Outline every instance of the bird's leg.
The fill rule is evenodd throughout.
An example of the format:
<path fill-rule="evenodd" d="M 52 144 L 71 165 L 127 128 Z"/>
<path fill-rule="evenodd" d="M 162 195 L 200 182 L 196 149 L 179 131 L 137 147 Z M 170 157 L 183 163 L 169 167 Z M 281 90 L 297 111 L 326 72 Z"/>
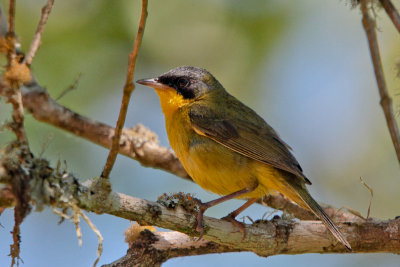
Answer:
<path fill-rule="evenodd" d="M 197 217 L 197 225 L 196 229 L 200 234 L 199 240 L 201 239 L 204 233 L 203 222 L 203 215 L 206 210 L 211 207 L 231 199 L 236 198 L 244 194 L 254 191 L 257 187 L 259 185 L 257 185 L 251 188 L 247 188 L 237 191 L 233 193 L 214 200 L 204 203 L 201 204 L 199 209 L 200 209 L 198 214 Z M 252 203 L 245 207 L 244 206 L 249 202 L 246 202 L 243 206 L 231 213 L 236 213 L 236 211 L 239 211 L 234 217 L 250 205 L 252 204 Z"/>
<path fill-rule="evenodd" d="M 242 241 L 246 236 L 246 231 L 243 223 L 240 222 L 235 219 L 237 216 L 247 208 L 253 204 L 257 201 L 257 198 L 252 198 L 250 199 L 237 209 L 230 213 L 226 216 L 220 219 L 226 220 L 232 223 L 238 227 L 243 234 Z"/>

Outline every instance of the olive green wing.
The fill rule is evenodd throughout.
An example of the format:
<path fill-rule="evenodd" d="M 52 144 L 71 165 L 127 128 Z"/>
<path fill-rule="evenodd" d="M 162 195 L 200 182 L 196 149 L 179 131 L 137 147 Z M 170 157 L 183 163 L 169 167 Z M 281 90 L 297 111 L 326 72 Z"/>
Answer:
<path fill-rule="evenodd" d="M 282 141 L 273 129 L 260 117 L 255 112 L 243 105 L 233 107 L 238 109 L 242 109 L 239 114 L 244 114 L 240 119 L 235 116 L 231 116 L 238 111 L 232 110 L 219 115 L 211 108 L 200 105 L 193 105 L 189 111 L 190 122 L 194 130 L 199 134 L 208 137 L 230 149 L 245 156 L 270 165 L 278 169 L 286 171 L 304 179 L 304 183 L 311 184 L 311 182 L 305 177 L 299 164 L 289 150 L 291 148 Z"/>

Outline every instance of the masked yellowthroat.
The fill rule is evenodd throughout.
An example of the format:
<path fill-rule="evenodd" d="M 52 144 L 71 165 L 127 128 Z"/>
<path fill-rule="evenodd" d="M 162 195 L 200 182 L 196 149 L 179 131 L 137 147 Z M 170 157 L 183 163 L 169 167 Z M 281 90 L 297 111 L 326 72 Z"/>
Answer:
<path fill-rule="evenodd" d="M 203 234 L 202 219 L 206 209 L 227 200 L 235 198 L 247 198 L 247 202 L 224 218 L 240 226 L 242 225 L 235 220 L 236 216 L 263 196 L 268 194 L 281 193 L 302 207 L 311 211 L 318 216 L 335 237 L 350 250 L 351 246 L 335 224 L 314 199 L 310 195 L 305 185 L 311 183 L 304 174 L 298 162 L 290 152 L 290 148 L 264 120 L 251 109 L 229 94 L 217 80 L 205 69 L 187 66 L 183 66 L 171 70 L 157 78 L 138 80 L 139 84 L 153 87 L 159 96 L 162 110 L 165 116 L 166 128 L 170 144 L 177 156 L 192 179 L 203 188 L 210 191 L 223 196 L 215 200 L 201 204 L 197 219 L 197 225 L 196 230 Z"/>

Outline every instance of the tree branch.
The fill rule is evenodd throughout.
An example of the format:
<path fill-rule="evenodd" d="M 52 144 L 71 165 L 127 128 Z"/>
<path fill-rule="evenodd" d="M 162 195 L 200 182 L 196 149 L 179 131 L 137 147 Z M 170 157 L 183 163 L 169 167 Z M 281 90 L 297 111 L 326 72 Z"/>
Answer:
<path fill-rule="evenodd" d="M 135 241 L 129 244 L 129 248 L 126 255 L 119 259 L 107 265 L 103 265 L 103 267 L 117 267 L 140 266 L 161 266 L 161 264 L 172 258 L 188 256 L 232 252 L 239 252 L 242 250 L 237 250 L 213 242 L 207 241 L 203 239 L 198 241 L 184 234 L 177 232 L 151 232 L 147 230 L 143 230 L 139 234 Z"/>
<path fill-rule="evenodd" d="M 0 95 L 4 96 L 7 102 L 12 104 L 12 122 L 5 125 L 13 131 L 17 138 L 18 142 L 14 145 L 18 147 L 20 153 L 17 159 L 19 165 L 21 162 L 21 158 L 31 158 L 29 146 L 24 125 L 24 112 L 21 89 L 21 85 L 30 80 L 31 76 L 29 68 L 25 64 L 21 64 L 21 55 L 18 54 L 17 50 L 19 46 L 15 32 L 15 0 L 9 0 L 8 31 L 3 39 L 3 27 L 0 27 L 1 33 L 1 47 L 0 52 L 6 55 L 7 61 L 4 72 L 1 77 L 1 82 Z M 24 177 L 19 173 L 15 173 L 15 177 L 11 183 L 9 195 L 15 196 L 14 201 L 15 206 L 14 211 L 14 226 L 12 232 L 13 244 L 10 245 L 11 267 L 16 263 L 19 264 L 20 255 L 21 231 L 20 227 L 25 217 L 30 213 L 30 207 L 29 202 L 30 198 L 26 190 L 29 180 L 20 180 Z M 4 209 L 0 209 L 1 214 Z M 4 21 L 0 21 L 1 25 Z"/>
<path fill-rule="evenodd" d="M 396 153 L 399 162 L 400 164 L 400 136 L 397 124 L 393 114 L 392 104 L 392 100 L 388 93 L 383 71 L 377 38 L 375 28 L 375 20 L 371 18 L 369 9 L 368 4 L 371 1 L 365 0 L 361 0 L 360 5 L 363 17 L 362 18 L 362 23 L 367 36 L 368 42 L 369 47 L 373 65 L 379 91 L 380 97 L 381 98 L 380 103 L 382 107 L 392 140 Z"/>
<path fill-rule="evenodd" d="M 400 16 L 398 12 L 390 0 L 379 0 L 381 4 L 384 8 L 387 14 L 392 21 L 394 25 L 399 32 L 400 34 Z"/>
<path fill-rule="evenodd" d="M 23 126 L 24 120 L 22 97 L 20 89 L 20 86 L 31 79 L 30 70 L 24 65 L 20 63 L 20 57 L 17 53 L 17 49 L 19 46 L 14 30 L 15 16 L 15 0 L 9 0 L 8 25 L 8 31 L 4 37 L 3 27 L 0 27 L 1 43 L 0 52 L 5 54 L 7 58 L 7 64 L 5 68 L 5 72 L 1 77 L 3 86 L 0 89 L 0 95 L 4 96 L 7 102 L 12 104 L 13 109 L 12 116 L 13 122 L 7 125 L 15 134 L 18 140 L 23 144 L 28 144 L 25 130 Z M 0 12 L 2 15 L 1 5 L 0 7 Z M 0 23 L 3 24 L 2 19 Z"/>
<path fill-rule="evenodd" d="M 142 7 L 138 30 L 134 44 L 133 48 L 129 56 L 129 62 L 125 85 L 123 91 L 123 97 L 121 103 L 120 111 L 115 130 L 114 134 L 112 138 L 112 143 L 106 163 L 102 172 L 101 177 L 108 178 L 116 159 L 117 155 L 119 152 L 121 135 L 125 121 L 127 111 L 130 99 L 132 93 L 135 88 L 133 81 L 133 77 L 136 64 L 137 57 L 140 47 L 144 32 L 147 16 L 147 0 L 142 0 Z"/>
<path fill-rule="evenodd" d="M 39 48 L 41 42 L 41 38 L 44 28 L 46 24 L 51 11 L 54 4 L 54 0 L 49 0 L 46 4 L 42 9 L 41 17 L 37 27 L 37 29 L 34 36 L 29 49 L 28 53 L 27 53 L 24 61 L 28 66 L 31 65 L 33 59 L 36 53 Z"/>
<path fill-rule="evenodd" d="M 9 4 L 8 21 L 8 32 L 10 33 L 14 33 L 15 14 L 15 0 L 9 0 Z"/>
<path fill-rule="evenodd" d="M 19 141 L 23 144 L 28 144 L 28 140 L 26 134 L 25 128 L 23 127 L 24 123 L 24 117 L 22 95 L 19 87 L 13 87 L 7 86 L 0 89 L 0 95 L 4 96 L 7 102 L 11 104 L 13 108 L 12 111 L 12 122 L 7 124 L 6 123 L 6 127 L 13 131 Z M 19 68 L 19 65 L 14 67 Z M 11 73 L 11 71 L 7 73 Z"/>
<path fill-rule="evenodd" d="M 85 210 L 100 213 L 106 213 L 137 222 L 143 225 L 152 225 L 181 232 L 193 237 L 198 236 L 194 226 L 196 222 L 196 215 L 198 211 L 197 201 L 192 199 L 184 198 L 180 195 L 161 197 L 157 203 L 115 192 L 107 193 L 93 191 L 91 186 L 96 183 L 91 181 L 80 184 L 77 178 L 71 174 L 49 167 L 47 160 L 26 158 L 22 164 L 13 164 L 17 162 L 13 157 L 16 153 L 5 153 L 0 163 L 0 182 L 8 184 L 15 179 L 14 174 L 27 175 L 26 179 L 30 181 L 28 191 L 33 203 L 40 206 L 53 205 L 62 208 L 76 205 Z M 347 253 L 348 251 L 331 237 L 325 226 L 319 221 L 297 221 L 277 218 L 267 221 L 258 221 L 252 225 L 245 225 L 247 234 L 244 240 L 241 231 L 229 222 L 208 217 L 204 217 L 205 230 L 204 239 L 225 246 L 222 250 L 227 251 L 250 251 L 262 256 L 285 254 L 318 253 Z M 400 219 L 396 219 L 383 221 L 375 219 L 359 220 L 341 222 L 337 223 L 352 246 L 354 253 L 366 253 L 377 252 L 400 253 Z M 200 247 L 197 253 L 203 253 Z M 195 247 L 193 254 L 197 251 Z"/>

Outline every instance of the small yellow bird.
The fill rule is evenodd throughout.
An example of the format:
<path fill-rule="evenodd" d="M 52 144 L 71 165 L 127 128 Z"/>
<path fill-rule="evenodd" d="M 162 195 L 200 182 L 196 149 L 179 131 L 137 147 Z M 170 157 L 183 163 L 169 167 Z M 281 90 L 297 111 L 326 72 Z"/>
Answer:
<path fill-rule="evenodd" d="M 335 224 L 314 199 L 310 195 L 305 185 L 311 183 L 305 176 L 298 162 L 290 152 L 290 148 L 266 122 L 251 109 L 229 94 L 217 80 L 214 76 L 204 69 L 188 66 L 183 66 L 171 70 L 157 78 L 140 80 L 136 82 L 154 88 L 159 96 L 162 110 L 165 116 L 166 128 L 170 144 L 177 156 L 192 179 L 203 188 L 210 191 L 223 196 L 215 200 L 201 204 L 197 219 L 197 225 L 196 230 L 203 234 L 203 213 L 210 207 L 233 198 L 247 198 L 247 202 L 224 218 L 239 226 L 244 231 L 243 225 L 235 220 L 236 216 L 263 196 L 271 194 L 281 193 L 302 207 L 311 211 L 318 216 L 335 237 L 351 251 L 351 246 Z"/>

